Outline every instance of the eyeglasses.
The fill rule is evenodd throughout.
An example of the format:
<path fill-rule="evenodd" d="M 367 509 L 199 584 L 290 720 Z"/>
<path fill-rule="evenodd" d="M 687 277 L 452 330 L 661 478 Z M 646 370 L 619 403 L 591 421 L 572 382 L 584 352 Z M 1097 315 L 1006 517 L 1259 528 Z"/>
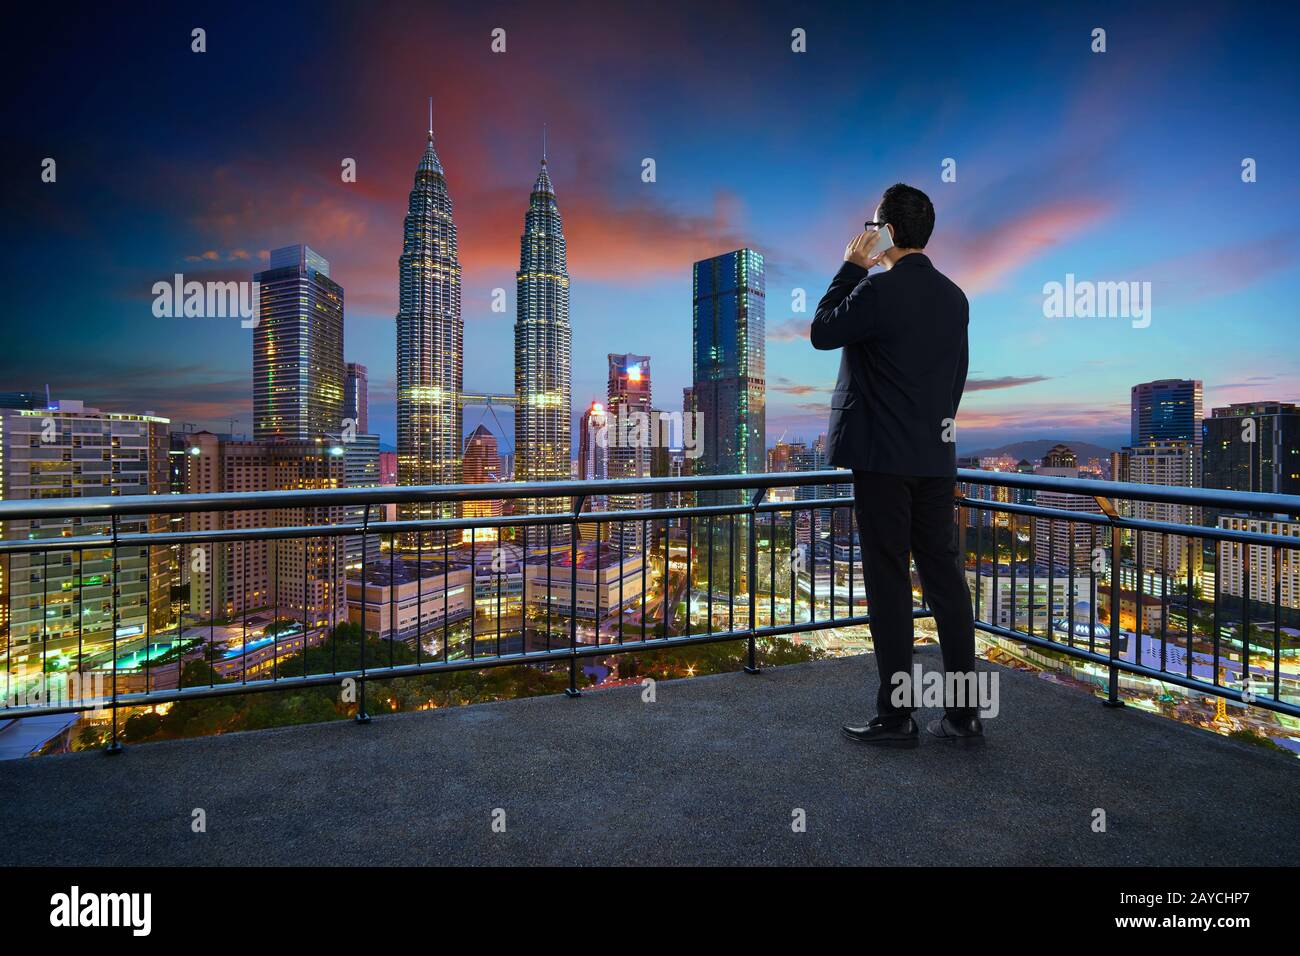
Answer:
<path fill-rule="evenodd" d="M 880 231 L 884 231 L 887 224 L 883 222 L 868 221 L 864 223 L 864 231 L 870 231 L 873 227 Z"/>

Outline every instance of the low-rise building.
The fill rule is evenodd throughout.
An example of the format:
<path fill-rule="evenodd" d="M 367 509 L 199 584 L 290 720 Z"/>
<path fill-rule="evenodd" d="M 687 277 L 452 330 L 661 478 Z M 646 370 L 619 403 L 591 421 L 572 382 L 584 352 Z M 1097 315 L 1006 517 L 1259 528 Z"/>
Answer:
<path fill-rule="evenodd" d="M 581 542 L 577 549 L 576 591 L 576 615 L 580 618 L 604 617 L 619 608 L 637 605 L 641 600 L 643 556 L 640 552 L 623 552 L 606 542 Z M 570 550 L 567 546 L 553 550 L 548 563 L 546 553 L 530 553 L 526 562 L 525 581 L 526 600 L 531 607 L 545 607 L 549 596 L 551 609 L 557 614 L 568 615 L 574 603 L 573 592 L 574 569 Z"/>
<path fill-rule="evenodd" d="M 469 564 L 448 561 L 445 569 L 442 560 L 397 559 L 366 567 L 364 580 L 359 571 L 349 575 L 346 586 L 349 622 L 364 625 L 366 633 L 384 640 L 414 641 L 417 635 L 436 637 L 445 621 L 449 624 L 469 616 L 471 605 L 471 573 Z"/>

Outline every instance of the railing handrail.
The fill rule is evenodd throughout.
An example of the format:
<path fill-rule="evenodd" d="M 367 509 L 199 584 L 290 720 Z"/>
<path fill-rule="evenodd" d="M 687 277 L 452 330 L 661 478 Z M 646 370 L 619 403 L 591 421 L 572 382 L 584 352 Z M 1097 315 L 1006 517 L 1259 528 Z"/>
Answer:
<path fill-rule="evenodd" d="M 1150 501 L 1229 510 L 1300 515 L 1300 495 L 1155 485 L 1104 480 L 1070 478 L 1029 473 L 958 469 L 958 481 L 974 484 L 1008 487 L 1029 490 L 1045 490 L 1118 500 Z"/>
<path fill-rule="evenodd" d="M 655 508 L 575 513 L 569 510 L 536 514 L 332 523 L 333 524 L 225 528 L 191 531 L 132 532 L 115 538 L 111 535 L 62 536 L 0 540 L 0 554 L 33 553 L 109 549 L 116 543 L 127 547 L 158 546 L 162 547 L 257 540 L 372 535 L 382 537 L 408 533 L 494 528 L 536 527 L 594 523 L 633 522 L 677 517 L 685 512 L 681 508 Z M 1166 522 L 993 501 L 977 498 L 963 498 L 959 503 L 971 509 L 1036 517 L 1040 519 L 1125 529 L 1268 547 L 1300 549 L 1300 541 L 1295 536 Z M 747 514 L 852 507 L 856 501 L 850 497 L 714 506 L 691 506 L 688 510 L 693 517 L 735 517 Z"/>
<path fill-rule="evenodd" d="M 162 515 L 201 512 L 455 502 L 534 498 L 589 497 L 593 495 L 741 490 L 849 483 L 854 479 L 848 470 L 614 479 L 595 481 L 576 480 L 411 486 L 391 485 L 306 490 L 45 498 L 0 501 L 0 522 L 37 519 L 112 517 L 116 515 Z M 1050 491 L 1120 500 L 1149 501 L 1259 513 L 1300 515 L 1300 495 L 1176 487 L 996 471 L 958 469 L 956 480 L 970 484 Z"/>
<path fill-rule="evenodd" d="M 625 478 L 596 481 L 573 480 L 408 486 L 390 485 L 306 490 L 143 495 L 0 501 L 0 521 L 36 518 L 90 517 L 295 508 L 363 506 L 367 504 L 426 504 L 506 499 L 581 497 L 596 495 L 670 492 L 674 491 L 749 490 L 761 488 L 847 483 L 853 480 L 850 471 L 825 471 L 743 475 L 712 475 L 654 478 Z"/>
<path fill-rule="evenodd" d="M 765 489 L 784 487 L 842 485 L 852 481 L 852 473 L 841 470 L 806 472 L 589 481 L 565 481 L 410 487 L 397 486 L 202 495 L 148 495 L 85 499 L 0 502 L 0 521 L 15 521 L 22 517 L 57 518 L 85 515 L 111 526 L 111 535 L 6 540 L 0 543 L 0 552 L 48 552 L 54 550 L 111 550 L 113 563 L 109 581 L 84 579 L 81 555 L 74 574 L 68 561 L 56 561 L 57 576 L 76 590 L 77 607 L 83 606 L 85 587 L 111 587 L 110 594 L 91 597 L 112 602 L 108 644 L 101 635 L 92 643 L 91 657 L 107 651 L 113 688 L 110 697 L 99 694 L 89 703 L 20 704 L 0 709 L 0 716 L 21 716 L 95 709 L 95 702 L 108 705 L 112 713 L 112 743 L 109 752 L 118 750 L 118 708 L 186 699 L 205 694 L 232 694 L 329 683 L 354 675 L 359 679 L 358 720 L 366 721 L 365 681 L 447 670 L 536 662 L 568 662 L 570 695 L 578 695 L 577 662 L 585 656 L 626 653 L 638 648 L 670 647 L 679 644 L 747 640 L 749 673 L 757 673 L 755 640 L 828 628 L 870 625 L 870 613 L 854 595 L 853 579 L 861 565 L 854 553 L 856 537 L 850 532 L 841 534 L 848 546 L 848 557 L 837 552 L 837 521 L 829 524 L 830 555 L 822 554 L 814 542 L 827 539 L 811 515 L 818 510 L 854 508 L 853 497 L 826 497 L 816 492 L 811 500 L 762 501 Z M 569 549 L 568 598 L 553 595 L 552 562 L 545 559 L 545 628 L 525 614 L 503 628 L 499 574 L 495 654 L 476 654 L 483 636 L 474 629 L 479 610 L 477 583 L 467 599 L 468 635 L 460 624 L 465 608 L 458 606 L 453 618 L 444 574 L 441 617 L 430 618 L 430 631 L 420 632 L 426 615 L 421 576 L 416 576 L 415 665 L 397 664 L 393 658 L 394 642 L 410 640 L 408 622 L 399 630 L 396 623 L 397 592 L 372 605 L 367 592 L 368 550 L 364 542 L 360 548 L 361 576 L 360 607 L 363 626 L 369 634 L 369 608 L 382 615 L 385 602 L 389 608 L 389 665 L 366 661 L 367 637 L 360 641 L 360 670 L 338 670 L 338 662 L 331 656 L 330 672 L 280 679 L 277 670 L 282 655 L 307 649 L 307 635 L 313 631 L 307 615 L 313 613 L 319 634 L 350 615 L 351 594 L 340 548 L 330 547 L 328 580 L 337 580 L 345 598 L 345 617 L 339 617 L 338 589 L 331 593 L 329 610 L 307 608 L 307 559 L 303 559 L 302 640 L 298 645 L 281 646 L 275 630 L 270 654 L 271 680 L 261 677 L 264 661 L 255 659 L 249 674 L 248 644 L 243 642 L 239 683 L 215 682 L 215 668 L 207 689 L 150 686 L 152 647 L 173 636 L 182 651 L 190 653 L 183 609 L 172 624 L 154 630 L 152 609 L 144 617 L 143 633 L 119 634 L 118 556 L 122 548 L 175 545 L 181 548 L 178 567 L 187 563 L 185 545 L 259 538 L 334 537 L 351 534 L 396 538 L 400 534 L 468 528 L 496 528 L 498 543 L 503 529 L 518 524 L 524 532 L 523 546 L 527 554 L 529 526 L 546 525 L 545 546 L 554 551 L 549 528 L 554 525 L 569 526 L 572 532 L 558 546 Z M 976 627 L 987 633 L 1058 652 L 1107 667 L 1108 704 L 1117 705 L 1120 673 L 1150 677 L 1231 699 L 1245 700 L 1249 690 L 1230 686 L 1231 636 L 1222 633 L 1219 591 L 1214 592 L 1213 624 L 1207 636 L 1213 645 L 1213 673 L 1208 681 L 1193 673 L 1197 639 L 1206 639 L 1206 633 L 1196 634 L 1197 601 L 1189 561 L 1185 596 L 1171 598 L 1164 542 L 1160 544 L 1161 575 L 1164 580 L 1160 638 L 1161 667 L 1158 673 L 1145 665 L 1139 653 L 1148 635 L 1142 625 L 1143 603 L 1136 602 L 1137 621 L 1133 633 L 1133 660 L 1121 659 L 1120 644 L 1130 636 L 1122 628 L 1120 615 L 1125 593 L 1122 578 L 1124 529 L 1169 535 L 1227 540 L 1271 548 L 1275 568 L 1280 568 L 1282 551 L 1300 549 L 1300 538 L 1200 527 L 1196 525 L 1149 521 L 1123 514 L 1113 506 L 1112 500 L 1178 501 L 1192 505 L 1213 505 L 1255 512 L 1300 514 L 1300 496 L 1256 494 L 1131 484 L 992 471 L 962 470 L 955 477 L 966 484 L 1045 489 L 1098 499 L 1100 513 L 1072 511 L 1048 505 L 998 501 L 955 492 L 954 504 L 963 509 L 1021 514 L 1049 522 L 1049 535 L 1058 522 L 1070 523 L 1069 547 L 1074 550 L 1074 523 L 1087 525 L 1090 545 L 1095 549 L 1094 530 L 1103 527 L 1109 540 L 1109 601 L 1108 648 L 1098 649 L 1095 632 L 1090 628 L 1085 647 L 1069 636 L 1067 644 L 1055 637 L 1057 597 L 1054 582 L 1057 564 L 1053 551 L 1045 578 L 1048 591 L 1044 607 L 1036 595 L 1033 565 L 1029 568 L 1027 633 L 1017 630 L 1016 559 L 1014 547 L 1007 576 L 1010 587 L 1011 628 L 999 623 L 999 557 L 996 531 L 990 542 L 992 592 L 990 620 L 981 616 L 981 594 L 989 577 L 983 575 L 983 519 L 975 521 L 974 582 Z M 299 523 L 281 527 L 215 529 L 121 534 L 120 514 L 176 514 L 211 511 L 335 508 L 393 502 L 430 503 L 524 497 L 573 500 L 558 506 L 569 510 L 527 515 L 399 518 L 395 521 L 372 521 L 370 508 L 364 508 L 360 526 L 348 515 L 348 524 L 302 524 L 312 516 L 286 516 Z M 623 641 L 627 612 L 634 607 L 624 596 L 625 573 L 620 569 L 617 602 L 611 591 L 601 598 L 598 584 L 591 603 L 592 639 L 577 640 L 579 618 L 588 616 L 580 609 L 578 570 L 579 526 L 590 521 L 640 524 L 643 537 L 647 523 L 664 520 L 660 591 L 654 611 L 648 610 L 649 537 L 641 538 L 641 581 L 629 599 L 640 601 L 640 613 L 631 625 L 640 624 L 640 640 Z M 1300 706 L 1282 697 L 1280 570 L 1275 576 L 1272 641 L 1252 638 L 1249 626 L 1242 629 L 1239 671 L 1243 681 L 1252 673 L 1269 675 L 1259 669 L 1269 642 L 1271 646 L 1273 696 L 1253 695 L 1254 702 L 1267 709 L 1300 717 Z M 736 495 L 725 502 L 582 514 L 582 504 L 596 494 L 650 494 L 658 491 L 756 491 L 755 495 Z M 40 638 L 39 678 L 47 674 L 47 627 L 49 605 L 47 555 L 27 566 L 31 584 L 39 583 L 44 609 L 40 611 L 39 635 L 29 629 L 27 645 Z M 1167 671 L 1163 660 L 1169 639 L 1165 632 L 1166 613 L 1180 608 L 1185 612 L 1187 639 L 1184 674 Z M 139 672 L 140 664 L 120 664 L 120 640 L 126 638 L 128 649 L 143 640 L 144 691 L 123 693 L 117 682 L 119 668 Z M 783 531 L 792 556 L 805 553 L 808 567 L 788 572 L 789 596 L 775 574 Z M 207 589 L 207 639 L 197 641 L 204 653 L 212 655 L 218 642 L 224 647 L 228 639 L 216 640 L 216 587 Z M 76 634 L 76 674 L 103 674 L 105 664 L 85 668 L 80 615 L 75 632 L 64 628 L 53 639 L 67 643 Z M 673 546 L 668 530 L 670 520 L 679 517 L 685 520 L 685 568 L 672 569 Z M 726 597 L 718 599 L 718 612 L 726 605 L 724 625 L 715 611 L 715 543 L 722 547 L 727 572 Z M 735 583 L 737 518 L 747 525 L 745 576 L 741 585 Z M 759 549 L 760 530 L 765 528 L 768 622 L 765 626 L 757 618 L 764 565 Z M 273 619 L 279 616 L 281 597 L 277 588 L 274 601 L 254 608 L 245 600 L 238 611 L 246 639 L 248 613 L 270 611 Z M 1102 621 L 1095 613 L 1095 599 L 1101 580 L 1095 562 L 1089 561 L 1087 590 L 1092 592 L 1087 622 L 1094 626 Z M 1250 618 L 1252 564 L 1245 566 L 1240 598 L 1242 622 Z M 425 550 L 423 534 L 416 534 L 416 558 L 438 560 L 437 540 Z M 707 605 L 701 609 L 693 597 L 697 581 L 707 567 Z M 1074 571 L 1068 571 L 1070 593 L 1068 611 L 1072 634 L 1076 595 Z M 968 555 L 965 539 L 969 517 L 959 516 L 961 554 Z M 1050 617 L 1043 634 L 1034 634 L 1041 605 Z M 503 649 L 503 634 L 519 642 L 519 654 Z M 448 561 L 451 535 L 441 536 L 441 559 Z M 807 592 L 808 618 L 803 620 L 797 594 Z M 847 566 L 847 598 L 835 575 Z M 697 544 L 692 537 L 692 518 L 706 534 Z M 432 635 L 428 659 L 422 658 L 423 636 Z M 456 622 L 456 655 L 449 654 L 452 644 L 450 624 Z M 529 649 L 530 636 L 534 645 L 544 637 L 545 654 Z M 830 616 L 818 617 L 819 600 L 829 604 Z M 737 605 L 749 618 L 747 627 L 735 618 Z M 602 549 L 596 548 L 594 567 L 599 577 Z M 788 622 L 777 623 L 778 598 Z M 470 561 L 475 562 L 475 535 L 469 539 Z M 799 525 L 796 512 L 809 512 L 809 522 Z M 389 549 L 388 564 L 391 571 L 398 549 Z M 789 522 L 778 522 L 778 512 L 790 511 Z M 820 574 L 828 577 L 829 589 L 819 588 Z M 925 607 L 913 610 L 913 617 L 929 616 Z M 693 630 L 702 617 L 707 623 L 705 632 Z M 5 650 L 7 675 L 12 651 L 7 642 Z M 558 635 L 552 625 L 552 609 L 562 630 Z M 32 671 L 19 671 L 19 681 L 28 681 Z M 692 576 L 692 555 L 697 559 L 698 575 Z M 806 551 L 795 551 L 798 543 L 814 545 Z M 846 613 L 836 614 L 837 594 Z M 150 564 L 145 565 L 144 580 L 148 589 Z M 725 527 L 725 545 L 715 532 Z M 375 638 L 384 638 L 381 618 Z M 564 615 L 568 614 L 567 638 L 563 635 Z M 534 535 L 533 548 L 541 547 L 540 535 Z M 617 644 L 610 624 L 617 620 Z M 11 689 L 10 677 L 6 677 L 6 695 Z M 437 629 L 441 622 L 441 656 Z M 285 609 L 293 618 L 292 600 Z M 529 599 L 525 590 L 521 612 Z M 760 514 L 770 513 L 760 525 Z M 323 627 L 319 613 L 327 614 Z"/>

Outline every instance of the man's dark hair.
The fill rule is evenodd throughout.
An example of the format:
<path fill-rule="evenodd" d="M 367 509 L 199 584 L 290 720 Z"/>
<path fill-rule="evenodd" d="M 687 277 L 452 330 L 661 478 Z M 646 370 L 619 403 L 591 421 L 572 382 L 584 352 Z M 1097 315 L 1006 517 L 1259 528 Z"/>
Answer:
<path fill-rule="evenodd" d="M 928 196 L 919 189 L 900 183 L 891 186 L 884 192 L 879 211 L 880 220 L 893 226 L 894 245 L 901 248 L 924 248 L 932 233 L 935 220 L 934 208 Z"/>

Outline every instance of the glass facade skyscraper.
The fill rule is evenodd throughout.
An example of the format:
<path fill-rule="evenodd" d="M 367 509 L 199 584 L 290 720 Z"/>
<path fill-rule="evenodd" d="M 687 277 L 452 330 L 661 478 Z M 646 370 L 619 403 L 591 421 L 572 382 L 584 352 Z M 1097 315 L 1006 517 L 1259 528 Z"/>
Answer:
<path fill-rule="evenodd" d="M 702 456 L 693 463 L 693 474 L 735 474 L 762 473 L 765 461 L 765 266 L 762 254 L 747 248 L 694 263 L 693 272 L 693 409 L 700 415 L 703 432 Z"/>
<path fill-rule="evenodd" d="M 1209 417 L 1202 421 L 1202 483 L 1205 488 L 1284 494 L 1300 494 L 1300 407 L 1293 403 L 1269 401 L 1232 404 L 1212 409 Z M 1207 523 L 1216 525 L 1223 511 L 1206 508 L 1205 513 Z"/>
<path fill-rule="evenodd" d="M 1131 388 L 1131 444 L 1135 446 L 1155 441 L 1183 441 L 1199 445 L 1201 441 L 1201 428 L 1203 405 L 1201 381 L 1168 379 L 1137 384 Z"/>
<path fill-rule="evenodd" d="M 520 267 L 517 273 L 517 320 L 515 328 L 515 385 L 517 400 L 515 427 L 515 481 L 567 480 L 572 473 L 571 331 L 569 317 L 569 280 L 563 225 L 544 157 L 532 189 L 520 244 Z M 556 511 L 568 506 L 565 499 L 528 501 L 524 506 L 528 511 Z"/>
<path fill-rule="evenodd" d="M 344 292 L 330 277 L 330 263 L 306 245 L 292 245 L 271 251 L 268 269 L 253 276 L 259 284 L 258 322 L 253 335 L 254 409 L 253 436 L 258 441 L 306 441 L 324 433 L 337 433 L 342 426 L 344 390 L 343 332 Z"/>
<path fill-rule="evenodd" d="M 1203 483 L 1206 488 L 1285 494 L 1300 494 L 1300 407 L 1293 403 L 1269 401 L 1232 404 L 1214 409 L 1202 424 L 1203 446 Z M 1252 420 L 1249 431 L 1245 426 L 1246 420 Z"/>
<path fill-rule="evenodd" d="M 460 481 L 462 440 L 463 324 L 461 309 L 461 266 L 458 259 L 457 235 L 445 176 L 430 129 L 426 148 L 417 169 L 405 219 L 403 251 L 399 261 L 400 301 L 397 317 L 397 432 L 399 485 L 453 484 Z M 436 505 L 402 505 L 398 512 L 406 519 L 457 516 L 454 503 Z"/>
<path fill-rule="evenodd" d="M 354 419 L 356 433 L 368 433 L 368 375 L 366 366 L 349 361 L 346 365 L 344 396 L 344 417 Z"/>

